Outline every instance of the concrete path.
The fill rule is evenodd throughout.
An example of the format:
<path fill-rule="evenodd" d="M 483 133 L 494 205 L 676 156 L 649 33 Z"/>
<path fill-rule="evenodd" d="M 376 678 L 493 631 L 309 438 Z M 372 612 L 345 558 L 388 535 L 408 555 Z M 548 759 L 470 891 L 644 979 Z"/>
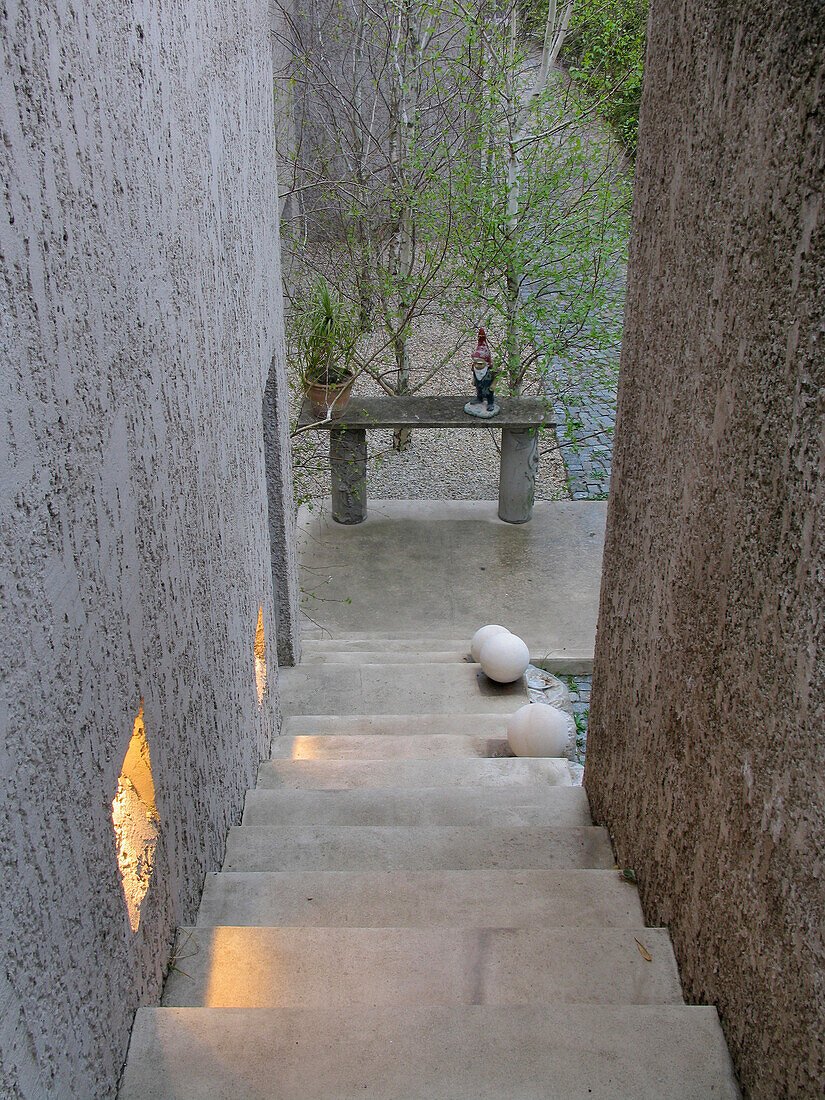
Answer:
<path fill-rule="evenodd" d="M 414 636 L 435 639 L 432 650 L 447 650 L 437 639 L 462 640 L 465 648 L 476 628 L 489 622 L 499 622 L 525 639 L 534 658 L 559 657 L 554 669 L 574 673 L 589 672 L 592 662 L 599 597 L 606 505 L 603 501 L 536 502 L 532 520 L 520 526 L 500 522 L 494 501 L 370 501 L 368 519 L 358 526 L 341 526 L 331 519 L 329 504 L 311 513 L 303 507 L 299 517 L 299 551 L 305 638 L 346 639 Z"/>

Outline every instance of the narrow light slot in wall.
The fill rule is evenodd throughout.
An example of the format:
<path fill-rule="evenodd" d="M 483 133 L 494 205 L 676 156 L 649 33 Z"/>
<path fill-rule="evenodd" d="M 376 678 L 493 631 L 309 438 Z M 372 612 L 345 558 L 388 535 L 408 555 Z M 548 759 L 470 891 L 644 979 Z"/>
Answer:
<path fill-rule="evenodd" d="M 259 707 L 261 706 L 266 692 L 266 665 L 265 636 L 263 622 L 262 605 L 259 610 L 254 647 L 256 685 Z"/>
<path fill-rule="evenodd" d="M 133 733 L 124 761 L 115 797 L 112 804 L 112 817 L 117 845 L 117 856 L 131 928 L 135 932 L 139 928 L 142 906 L 148 890 L 154 868 L 159 822 L 148 746 L 143 715 L 143 699 L 134 722 Z"/>

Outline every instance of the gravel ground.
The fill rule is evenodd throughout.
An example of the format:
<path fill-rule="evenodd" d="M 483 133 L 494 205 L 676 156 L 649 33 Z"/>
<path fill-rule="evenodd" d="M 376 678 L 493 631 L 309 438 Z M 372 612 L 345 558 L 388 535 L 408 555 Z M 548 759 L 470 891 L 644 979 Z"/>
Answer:
<path fill-rule="evenodd" d="M 371 449 L 377 452 L 369 465 L 368 480 L 370 496 L 379 499 L 463 499 L 494 500 L 498 498 L 499 454 L 499 432 L 494 430 L 428 429 L 413 433 L 409 446 L 400 454 L 392 452 L 392 431 L 372 432 Z M 541 455 L 536 482 L 536 500 L 569 499 L 559 448 L 549 431 L 540 439 Z"/>
<path fill-rule="evenodd" d="M 464 499 L 495 500 L 498 496 L 499 458 L 499 430 L 475 427 L 467 429 L 424 429 L 413 432 L 407 447 L 400 453 L 392 450 L 392 430 L 368 431 L 368 493 L 372 499 Z M 293 441 L 299 501 L 329 495 L 329 472 L 326 433 L 307 433 Z M 435 319 L 419 322 L 409 340 L 413 367 L 411 383 L 414 388 L 461 338 L 461 332 Z M 541 433 L 540 460 L 536 483 L 536 500 L 570 499 L 562 457 L 552 428 Z M 423 394 L 467 394 L 468 401 L 474 394 L 469 363 L 476 339 L 468 339 L 460 346 L 448 364 L 416 392 Z M 372 379 L 363 373 L 356 382 L 354 395 L 381 395 L 383 389 Z M 392 366 L 385 352 L 377 362 L 388 369 Z M 380 340 L 374 336 L 374 346 L 380 346 Z M 489 334 L 492 344 L 496 334 Z"/>

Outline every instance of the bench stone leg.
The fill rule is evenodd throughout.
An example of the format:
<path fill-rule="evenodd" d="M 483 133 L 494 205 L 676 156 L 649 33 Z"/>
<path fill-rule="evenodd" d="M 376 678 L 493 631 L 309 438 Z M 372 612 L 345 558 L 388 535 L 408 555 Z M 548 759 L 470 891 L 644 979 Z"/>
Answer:
<path fill-rule="evenodd" d="M 333 429 L 330 433 L 330 452 L 332 511 L 333 519 L 342 524 L 352 525 L 364 521 L 367 516 L 366 465 L 367 460 L 366 431 L 358 429 Z"/>
<path fill-rule="evenodd" d="M 502 428 L 501 457 L 498 512 L 500 519 L 510 523 L 523 523 L 531 519 L 535 495 L 535 479 L 539 456 L 538 445 L 538 428 Z"/>

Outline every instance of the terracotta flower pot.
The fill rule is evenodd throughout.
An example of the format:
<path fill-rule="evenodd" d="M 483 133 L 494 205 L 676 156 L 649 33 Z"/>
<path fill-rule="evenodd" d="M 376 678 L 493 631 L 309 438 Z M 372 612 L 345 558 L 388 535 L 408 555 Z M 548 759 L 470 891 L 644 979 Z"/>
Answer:
<path fill-rule="evenodd" d="M 355 378 L 351 377 L 347 381 L 333 385 L 326 385 L 317 383 L 307 386 L 306 393 L 313 414 L 321 418 L 335 418 L 340 417 L 348 403 Z"/>

